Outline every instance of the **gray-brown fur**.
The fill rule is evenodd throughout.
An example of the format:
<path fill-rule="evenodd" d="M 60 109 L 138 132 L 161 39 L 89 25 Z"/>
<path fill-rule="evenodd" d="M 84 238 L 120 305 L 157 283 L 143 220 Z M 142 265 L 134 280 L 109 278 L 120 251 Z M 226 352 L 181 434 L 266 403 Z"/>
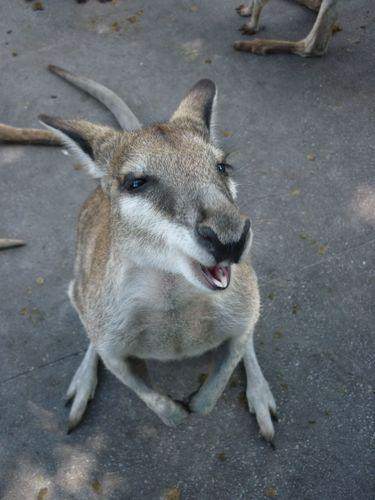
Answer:
<path fill-rule="evenodd" d="M 213 371 L 201 388 L 190 400 L 190 411 L 205 414 L 212 410 L 237 364 L 244 358 L 247 375 L 247 394 L 250 411 L 255 413 L 263 436 L 270 441 L 274 433 L 271 417 L 276 411 L 275 402 L 257 361 L 253 345 L 253 330 L 259 316 L 260 306 L 257 279 L 248 257 L 251 241 L 248 218 L 240 212 L 236 204 L 235 185 L 223 167 L 226 155 L 215 143 L 210 126 L 215 102 L 216 90 L 212 82 L 205 80 L 195 85 L 182 101 L 170 121 L 127 132 L 121 132 L 80 120 L 67 120 L 41 116 L 42 121 L 101 184 L 83 205 L 78 219 L 76 257 L 73 280 L 69 288 L 69 296 L 81 319 L 90 341 L 87 352 L 68 389 L 67 397 L 73 401 L 69 419 L 69 429 L 75 427 L 82 418 L 88 401 L 94 396 L 97 380 L 97 365 L 99 356 L 110 371 L 131 389 L 168 425 L 177 425 L 190 416 L 185 407 L 151 388 L 137 372 L 132 361 L 133 357 L 140 359 L 181 360 L 222 346 L 222 356 L 217 354 Z"/>

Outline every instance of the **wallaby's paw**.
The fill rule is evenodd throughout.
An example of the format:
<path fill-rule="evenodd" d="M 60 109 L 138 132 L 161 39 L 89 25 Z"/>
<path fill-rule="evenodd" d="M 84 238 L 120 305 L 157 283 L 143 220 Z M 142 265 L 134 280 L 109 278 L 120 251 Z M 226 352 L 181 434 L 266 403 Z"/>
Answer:
<path fill-rule="evenodd" d="M 93 398 L 97 384 L 96 365 L 94 369 L 83 369 L 82 364 L 74 376 L 72 381 L 68 389 L 66 397 L 66 404 L 68 404 L 70 400 L 73 400 L 68 421 L 68 433 L 70 433 L 81 421 L 86 409 L 88 402 Z"/>
<path fill-rule="evenodd" d="M 270 45 L 259 39 L 260 40 L 244 41 L 238 41 L 234 42 L 233 47 L 235 50 L 249 52 L 255 54 L 263 55 L 267 53 L 272 51 L 272 47 Z"/>
<path fill-rule="evenodd" d="M 216 399 L 214 399 L 208 394 L 204 390 L 203 388 L 191 396 L 189 407 L 192 412 L 202 415 L 208 415 L 213 409 L 216 403 Z"/>
<path fill-rule="evenodd" d="M 257 387 L 248 387 L 246 394 L 248 402 L 248 406 L 251 413 L 255 414 L 260 430 L 261 435 L 268 441 L 272 442 L 275 433 L 272 419 L 277 420 L 276 405 L 274 398 L 267 382 Z"/>
<path fill-rule="evenodd" d="M 248 24 L 244 24 L 239 30 L 243 35 L 252 35 L 257 33 L 259 31 Z"/>
<path fill-rule="evenodd" d="M 168 403 L 168 408 L 163 411 L 157 413 L 162 421 L 168 426 L 172 427 L 176 427 L 180 425 L 185 422 L 189 415 L 189 413 L 180 403 L 176 403 L 171 400 L 169 405 Z"/>
<path fill-rule="evenodd" d="M 246 7 L 243 3 L 236 8 L 237 13 L 241 16 L 243 17 L 247 17 L 251 16 L 252 11 L 252 7 L 251 5 L 247 6 Z"/>

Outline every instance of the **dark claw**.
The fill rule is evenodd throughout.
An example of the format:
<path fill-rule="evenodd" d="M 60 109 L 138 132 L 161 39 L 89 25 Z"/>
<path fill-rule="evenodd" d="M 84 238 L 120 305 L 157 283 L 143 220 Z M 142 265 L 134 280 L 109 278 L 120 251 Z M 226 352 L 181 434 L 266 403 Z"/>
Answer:
<path fill-rule="evenodd" d="M 276 413 L 272 413 L 271 411 L 271 419 L 275 422 L 279 422 L 279 419 L 277 414 Z"/>
<path fill-rule="evenodd" d="M 188 401 L 188 398 L 183 399 L 185 400 L 175 400 L 175 402 L 181 405 L 188 413 L 192 413 L 192 412 L 189 406 L 190 398 Z"/>

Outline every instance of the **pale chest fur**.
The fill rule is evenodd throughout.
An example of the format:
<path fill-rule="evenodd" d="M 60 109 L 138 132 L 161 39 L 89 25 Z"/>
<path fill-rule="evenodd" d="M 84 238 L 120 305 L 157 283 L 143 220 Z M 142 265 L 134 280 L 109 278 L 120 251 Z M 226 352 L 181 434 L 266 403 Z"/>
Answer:
<path fill-rule="evenodd" d="M 92 340 L 105 348 L 120 350 L 124 356 L 132 356 L 164 360 L 185 358 L 199 355 L 218 346 L 225 340 L 242 334 L 257 321 L 259 310 L 259 297 L 255 274 L 246 264 L 234 267 L 231 286 L 226 290 L 217 294 L 197 292 L 181 277 L 155 270 L 134 268 L 126 265 L 114 275 L 106 276 L 104 290 L 98 295 L 99 299 L 89 316 L 95 325 L 94 330 L 100 328 L 100 335 Z"/>

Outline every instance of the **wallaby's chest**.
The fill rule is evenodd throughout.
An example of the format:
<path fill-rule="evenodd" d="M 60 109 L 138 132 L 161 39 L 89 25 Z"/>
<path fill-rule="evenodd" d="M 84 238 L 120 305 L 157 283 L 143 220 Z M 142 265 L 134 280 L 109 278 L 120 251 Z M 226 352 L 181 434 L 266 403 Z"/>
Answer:
<path fill-rule="evenodd" d="M 248 314 L 244 306 L 242 320 L 231 306 L 232 298 L 228 293 L 225 305 L 212 301 L 210 294 L 191 294 L 190 285 L 171 275 L 148 272 L 148 273 L 130 273 L 125 284 L 116 283 L 117 295 L 113 297 L 106 327 L 106 342 L 116 342 L 126 355 L 164 360 L 171 359 L 180 359 L 198 355 L 216 347 L 228 338 L 240 334 L 249 321 Z"/>

